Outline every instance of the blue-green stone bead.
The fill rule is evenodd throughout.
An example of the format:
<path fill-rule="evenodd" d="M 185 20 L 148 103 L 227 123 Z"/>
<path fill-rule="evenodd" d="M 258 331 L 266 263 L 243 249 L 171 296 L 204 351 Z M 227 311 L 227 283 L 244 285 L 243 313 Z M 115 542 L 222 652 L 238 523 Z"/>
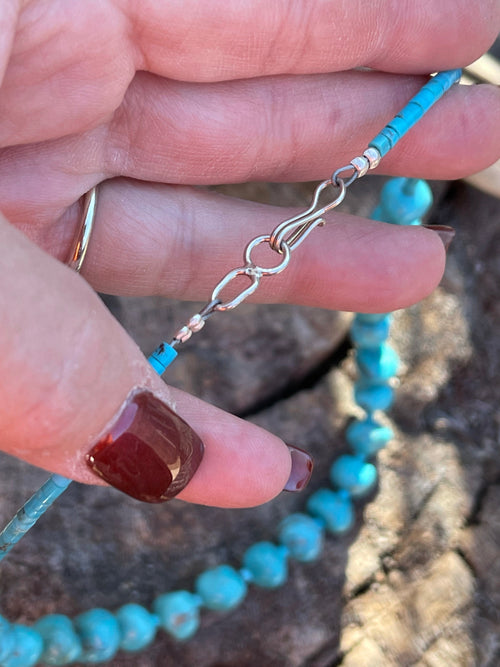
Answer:
<path fill-rule="evenodd" d="M 204 606 L 210 609 L 218 611 L 225 611 L 230 610 L 239 605 L 246 595 L 247 589 L 246 583 L 240 574 L 233 567 L 226 565 L 221 565 L 213 569 L 204 572 L 196 578 L 195 587 L 196 591 L 203 601 Z"/>
<path fill-rule="evenodd" d="M 410 225 L 416 218 L 420 218 L 427 213 L 432 204 L 432 191 L 426 181 L 418 179 L 396 178 L 391 178 L 384 186 L 380 195 L 380 204 L 382 219 L 386 222 L 398 225 Z"/>
<path fill-rule="evenodd" d="M 355 420 L 346 428 L 346 439 L 356 455 L 360 457 L 371 457 L 386 445 L 394 436 L 393 431 L 388 427 L 381 425 L 373 419 L 369 417 L 361 421 Z"/>
<path fill-rule="evenodd" d="M 387 410 L 392 404 L 394 400 L 394 390 L 390 385 L 384 382 L 377 382 L 361 379 L 356 382 L 354 386 L 354 395 L 356 403 L 369 413 L 379 410 Z"/>
<path fill-rule="evenodd" d="M 355 319 L 359 322 L 363 324 L 373 324 L 385 319 L 391 313 L 356 313 Z"/>
<path fill-rule="evenodd" d="M 200 624 L 200 616 L 199 612 L 201 601 L 198 595 L 195 595 L 188 591 L 182 590 L 164 594 L 155 599 L 153 607 L 154 612 L 158 615 L 161 627 L 167 632 L 178 640 L 185 640 L 193 636 L 198 629 Z"/>
<path fill-rule="evenodd" d="M 43 650 L 43 641 L 40 634 L 31 628 L 19 625 L 11 625 L 14 643 L 13 650 L 2 661 L 2 667 L 34 667 L 38 662 Z"/>
<path fill-rule="evenodd" d="M 302 562 L 310 562 L 315 560 L 320 555 L 323 544 L 323 531 L 321 525 L 309 516 L 301 513 L 294 513 L 285 518 L 280 525 L 278 534 L 280 542 L 286 546 L 289 551 L 291 557 Z"/>
<path fill-rule="evenodd" d="M 377 478 L 377 472 L 375 466 L 357 457 L 345 454 L 339 457 L 332 465 L 330 471 L 330 478 L 333 485 L 339 488 L 347 490 L 354 497 L 360 497 L 369 491 L 375 483 Z"/>
<path fill-rule="evenodd" d="M 386 315 L 384 318 L 374 322 L 369 322 L 355 317 L 350 330 L 350 336 L 354 345 L 361 348 L 366 348 L 379 347 L 388 337 L 392 320 L 392 315 Z"/>
<path fill-rule="evenodd" d="M 1 616 L 0 617 L 0 661 L 4 660 L 14 648 L 15 642 L 14 636 L 13 627 L 8 620 Z"/>
<path fill-rule="evenodd" d="M 324 520 L 327 530 L 335 534 L 343 533 L 349 530 L 352 526 L 354 522 L 354 512 L 352 504 L 347 494 L 340 492 L 335 492 L 329 489 L 320 489 L 311 495 L 307 502 L 307 509 L 313 516 L 317 516 Z"/>
<path fill-rule="evenodd" d="M 119 608 L 115 615 L 119 623 L 121 637 L 120 648 L 127 651 L 137 651 L 142 649 L 151 643 L 155 635 L 159 619 L 142 606 L 134 603 L 130 603 Z"/>
<path fill-rule="evenodd" d="M 80 640 L 74 629 L 72 621 L 66 616 L 58 614 L 54 614 L 43 617 L 37 621 L 33 627 L 42 637 L 44 644 L 44 648 L 41 659 L 46 665 L 57 666 L 65 665 L 74 661 L 78 658 L 81 652 L 82 648 Z"/>
<path fill-rule="evenodd" d="M 86 663 L 94 663 L 103 662 L 112 658 L 115 654 L 119 647 L 121 638 L 119 625 L 115 616 L 110 612 L 104 609 L 96 608 L 81 614 L 74 619 L 74 625 L 82 644 L 82 653 L 79 661 Z"/>
<path fill-rule="evenodd" d="M 395 350 L 388 343 L 383 343 L 378 347 L 358 349 L 356 355 L 356 362 L 361 373 L 368 379 L 381 380 L 387 380 L 397 374 L 399 363 L 399 358 Z"/>
<path fill-rule="evenodd" d="M 373 220 L 377 221 L 388 222 L 387 217 L 388 217 L 384 210 L 379 206 L 377 206 L 370 217 Z M 422 218 L 417 218 L 405 224 L 405 226 L 418 226 L 422 225 Z M 397 224 L 396 222 L 391 224 Z"/>
<path fill-rule="evenodd" d="M 287 563 L 288 550 L 283 546 L 278 546 L 270 542 L 259 542 L 248 548 L 243 557 L 243 567 L 250 571 L 252 576 L 251 582 L 264 588 L 275 588 L 280 586 L 285 583 L 288 574 Z"/>

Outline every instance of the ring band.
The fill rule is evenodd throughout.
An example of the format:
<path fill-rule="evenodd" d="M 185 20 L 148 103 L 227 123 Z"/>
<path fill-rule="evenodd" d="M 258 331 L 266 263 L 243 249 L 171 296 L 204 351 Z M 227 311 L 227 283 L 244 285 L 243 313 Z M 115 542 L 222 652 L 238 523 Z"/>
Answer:
<path fill-rule="evenodd" d="M 97 202 L 97 186 L 95 186 L 83 196 L 83 210 L 79 229 L 67 262 L 68 266 L 77 272 L 80 272 L 87 250 L 92 230 L 94 224 Z"/>

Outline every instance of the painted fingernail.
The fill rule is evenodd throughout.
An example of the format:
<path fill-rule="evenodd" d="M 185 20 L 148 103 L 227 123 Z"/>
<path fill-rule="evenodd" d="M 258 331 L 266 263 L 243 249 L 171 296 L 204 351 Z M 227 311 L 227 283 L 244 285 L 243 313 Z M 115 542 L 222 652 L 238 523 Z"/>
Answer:
<path fill-rule="evenodd" d="M 100 477 L 112 486 L 139 500 L 152 503 L 167 501 L 177 495 L 191 480 L 203 457 L 204 447 L 200 438 L 191 427 L 166 405 L 150 392 L 145 390 L 136 390 L 130 394 L 116 419 L 109 429 L 93 447 L 86 456 L 88 466 Z"/>
<path fill-rule="evenodd" d="M 455 236 L 455 230 L 451 227 L 444 225 L 421 225 L 425 228 L 435 232 L 438 235 L 442 242 L 446 251 L 447 251 L 453 240 Z"/>
<path fill-rule="evenodd" d="M 300 491 L 307 486 L 312 474 L 313 466 L 313 460 L 307 452 L 301 449 L 291 445 L 287 445 L 291 456 L 292 464 L 290 476 L 284 488 L 285 491 L 294 492 Z"/>

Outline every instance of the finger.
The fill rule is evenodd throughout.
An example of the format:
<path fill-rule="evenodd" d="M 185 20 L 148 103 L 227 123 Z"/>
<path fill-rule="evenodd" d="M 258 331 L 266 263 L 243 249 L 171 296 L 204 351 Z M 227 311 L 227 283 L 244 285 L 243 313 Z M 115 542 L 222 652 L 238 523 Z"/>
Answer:
<path fill-rule="evenodd" d="M 104 184 L 99 195 L 96 223 L 82 273 L 98 290 L 129 295 L 160 294 L 186 299 L 209 300 L 213 288 L 228 271 L 243 265 L 243 249 L 252 238 L 262 234 L 269 234 L 279 222 L 298 211 L 249 203 L 208 192 L 164 186 L 153 186 L 118 179 Z M 340 213 L 331 217 L 332 223 L 314 231 L 294 254 L 287 269 L 281 274 L 263 279 L 254 299 L 263 302 L 285 302 L 343 310 L 385 312 L 414 303 L 430 293 L 440 280 L 444 265 L 443 246 L 434 233 L 421 229 L 400 227 L 361 219 Z M 273 267 L 281 258 L 270 250 L 259 252 L 258 248 L 251 258 L 264 266 Z M 243 279 L 235 288 L 246 289 L 249 283 Z M 333 199 L 338 193 L 333 189 L 331 193 Z"/>
<path fill-rule="evenodd" d="M 0 6 L 0 83 L 1 85 L 14 39 L 18 8 L 18 4 L 17 0 L 4 0 Z"/>
<path fill-rule="evenodd" d="M 463 66 L 478 58 L 493 42 L 500 28 L 500 8 L 497 0 L 482 0 L 471 9 L 469 0 L 434 0 L 424 3 L 383 0 L 367 3 L 362 0 L 351 0 L 340 3 L 304 0 L 291 4 L 285 0 L 229 3 L 221 0 L 209 3 L 108 2 L 86 3 L 83 12 L 79 2 L 67 3 L 56 0 L 54 11 L 40 11 L 40 2 L 26 3 L 20 15 L 15 42 L 0 99 L 0 145 L 38 141 L 78 132 L 104 122 L 119 105 L 135 71 L 144 70 L 177 80 L 204 81 L 232 80 L 284 73 L 294 74 L 338 71 L 363 66 L 393 72 L 422 73 Z M 68 114 L 68 100 L 74 102 Z"/>
<path fill-rule="evenodd" d="M 206 86 L 169 82 L 147 75 L 138 76 L 122 107 L 108 126 L 99 164 L 100 170 L 111 176 L 121 175 L 153 181 L 187 184 L 208 184 L 256 180 L 279 181 L 299 181 L 321 179 L 365 149 L 368 143 L 420 88 L 427 79 L 362 72 L 351 72 L 324 76 L 274 78 Z M 464 170 L 495 161 L 500 153 L 500 89 L 494 85 L 456 86 L 436 105 L 382 163 L 380 172 L 452 179 L 462 176 Z"/>
<path fill-rule="evenodd" d="M 494 40 L 500 27 L 500 7 L 494 0 L 482 0 L 471 9 L 468 0 L 442 0 L 424 3 L 383 0 L 367 3 L 361 0 L 336 3 L 304 0 L 290 4 L 287 0 L 228 3 L 223 1 L 202 4 L 160 3 L 150 1 L 131 5 L 137 46 L 142 58 L 142 69 L 149 69 L 168 77 L 201 81 L 225 80 L 281 73 L 303 73 L 337 71 L 363 66 L 394 72 L 425 72 L 462 66 L 469 63 L 485 51 Z"/>
<path fill-rule="evenodd" d="M 167 83 L 150 76 L 138 76 L 121 112 L 112 123 L 79 137 L 3 150 L 0 154 L 0 205 L 13 223 L 42 226 L 55 220 L 88 189 L 105 178 L 120 175 L 152 181 L 196 184 L 264 180 L 305 180 L 322 179 L 363 151 L 367 144 L 420 87 L 420 79 L 360 73 L 301 78 L 297 77 L 213 85 Z M 479 170 L 495 161 L 500 153 L 500 88 L 484 85 L 472 87 L 454 87 L 381 162 L 380 172 L 432 178 L 456 178 Z"/>
<path fill-rule="evenodd" d="M 40 2 L 25 3 L 19 17 L 15 41 L 0 98 L 0 141 L 3 145 L 59 137 L 100 123 L 117 108 L 135 71 L 145 70 L 177 80 L 216 81 L 286 73 L 294 74 L 338 71 L 363 66 L 394 72 L 421 73 L 464 66 L 477 58 L 493 43 L 500 27 L 500 9 L 497 0 L 482 0 L 472 8 L 468 0 L 434 0 L 427 3 L 392 0 L 331 2 L 302 0 L 291 5 L 285 0 L 229 3 L 221 0 L 209 3 L 159 2 L 110 2 L 86 3 L 74 2 L 69 4 L 56 0 L 51 12 L 40 11 Z M 76 101 L 68 115 L 68 100 Z M 7 43 L 12 35 L 8 33 L 1 36 Z"/>
<path fill-rule="evenodd" d="M 3 315 L 0 336 L 1 405 L 0 422 L 3 449 L 36 465 L 83 482 L 95 483 L 100 481 L 86 464 L 86 454 L 95 451 L 96 442 L 107 452 L 115 441 L 121 443 L 110 468 L 131 475 L 134 484 L 154 487 L 164 479 L 147 466 L 148 456 L 158 450 L 158 440 L 176 441 L 176 446 L 191 449 L 193 461 L 198 450 L 198 437 L 204 441 L 206 454 L 192 482 L 184 490 L 183 499 L 224 506 L 246 506 L 266 501 L 283 489 L 291 470 L 291 457 L 287 448 L 278 438 L 181 393 L 170 390 L 152 370 L 136 346 L 106 310 L 84 280 L 45 254 L 2 219 L 0 223 L 0 311 Z M 130 403 L 133 388 L 147 396 L 146 402 Z M 182 426 L 166 405 L 191 425 Z M 119 427 L 130 438 L 118 440 Z M 141 417 L 135 436 L 136 414 Z M 137 412 L 124 412 L 132 405 Z"/>

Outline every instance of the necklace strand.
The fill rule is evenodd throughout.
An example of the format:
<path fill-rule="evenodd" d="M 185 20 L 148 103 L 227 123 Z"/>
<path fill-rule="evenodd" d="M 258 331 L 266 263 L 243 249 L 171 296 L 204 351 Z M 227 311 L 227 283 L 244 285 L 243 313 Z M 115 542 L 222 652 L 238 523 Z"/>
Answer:
<path fill-rule="evenodd" d="M 277 543 L 257 542 L 244 553 L 240 570 L 225 564 L 204 572 L 195 579 L 194 592 L 184 590 L 166 593 L 156 598 L 151 612 L 138 604 L 126 604 L 114 613 L 98 607 L 83 613 L 72 620 L 61 613 L 44 616 L 31 627 L 10 623 L 0 616 L 0 666 L 5 667 L 34 667 L 40 660 L 49 665 L 66 665 L 77 660 L 90 663 L 104 662 L 112 658 L 117 650 L 138 651 L 149 645 L 160 627 L 177 639 L 188 639 L 198 630 L 201 609 L 228 611 L 238 606 L 247 594 L 248 584 L 275 589 L 286 582 L 289 558 L 307 563 L 320 557 L 325 534 L 340 534 L 350 530 L 354 520 L 353 501 L 366 495 L 376 485 L 377 471 L 370 459 L 392 438 L 392 431 L 377 419 L 377 414 L 388 409 L 394 400 L 393 378 L 397 371 L 398 356 L 387 342 L 391 320 L 391 314 L 357 314 L 353 320 L 350 332 L 359 376 L 354 387 L 355 400 L 365 413 L 364 419 L 353 421 L 346 430 L 346 439 L 353 452 L 339 457 L 330 468 L 331 488 L 321 488 L 308 499 L 305 512 L 291 514 L 278 526 Z M 388 151 L 460 77 L 460 69 L 434 76 L 369 145 L 367 150 L 318 186 L 309 210 L 279 224 L 269 236 L 256 237 L 245 248 L 243 266 L 228 273 L 217 285 L 208 304 L 176 333 L 171 343 L 162 343 L 147 360 L 161 375 L 178 354 L 174 347 L 187 340 L 204 326 L 206 319 L 216 312 L 233 309 L 258 288 L 261 278 L 279 273 L 289 264 L 291 253 L 313 229 L 326 223 L 323 216 L 342 201 L 349 186 L 376 166 Z M 422 180 L 398 178 L 387 182 L 372 218 L 396 224 L 418 225 L 432 201 L 429 186 Z M 58 475 L 53 476 L 32 496 L 0 534 L 2 558 L 62 493 L 72 481 Z M 252 249 L 264 242 L 282 258 L 274 268 L 258 267 L 251 259 Z M 222 290 L 240 274 L 250 279 L 251 285 L 227 302 L 220 299 Z M 330 186 L 337 192 L 335 198 L 326 205 L 319 205 L 319 196 Z"/>

